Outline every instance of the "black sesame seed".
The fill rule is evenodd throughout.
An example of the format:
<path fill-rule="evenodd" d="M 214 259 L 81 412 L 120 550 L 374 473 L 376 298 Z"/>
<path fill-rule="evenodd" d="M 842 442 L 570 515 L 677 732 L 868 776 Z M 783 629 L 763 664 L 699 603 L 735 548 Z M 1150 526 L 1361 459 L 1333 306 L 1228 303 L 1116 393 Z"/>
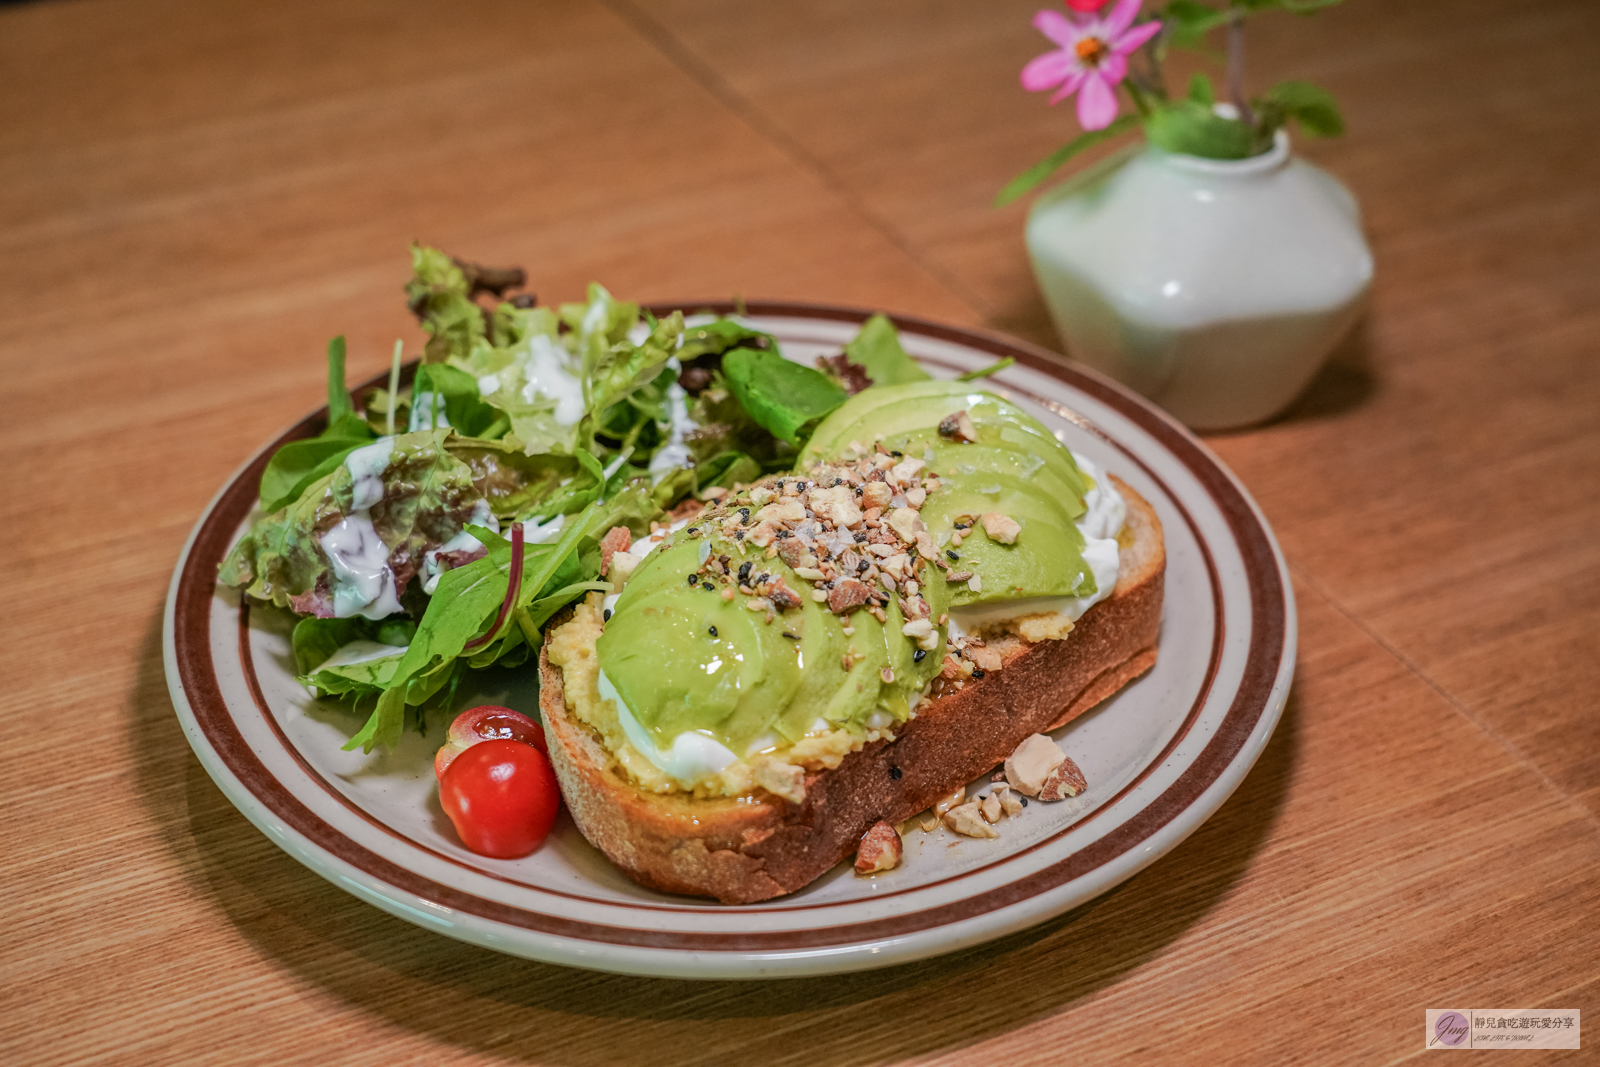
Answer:
<path fill-rule="evenodd" d="M 713 625 L 708 628 L 708 632 L 713 638 L 718 637 L 718 632 L 717 628 Z"/>
<path fill-rule="evenodd" d="M 843 483 L 843 479 L 839 477 L 835 477 L 832 482 L 830 487 L 836 487 Z"/>
<path fill-rule="evenodd" d="M 745 536 L 745 531 L 741 530 L 736 531 L 734 536 L 736 541 L 742 541 Z"/>
<path fill-rule="evenodd" d="M 701 586 L 704 591 L 710 592 L 714 591 L 714 586 L 709 582 L 704 582 Z"/>
<path fill-rule="evenodd" d="M 776 535 L 778 539 L 786 539 L 792 536 L 791 531 L 785 530 L 779 530 Z"/>
<path fill-rule="evenodd" d="M 800 636 L 788 631 L 784 631 L 782 634 L 783 637 L 796 641 L 801 640 Z"/>
<path fill-rule="evenodd" d="M 743 582 L 748 579 L 752 566 L 752 562 L 746 561 L 740 565 L 737 572 L 739 580 Z"/>
<path fill-rule="evenodd" d="M 1022 796 L 1020 799 L 1023 807 L 1027 807 L 1029 805 L 1029 801 L 1026 796 Z"/>
<path fill-rule="evenodd" d="M 691 587 L 699 583 L 700 579 L 698 573 L 690 573 L 687 577 L 687 584 Z"/>
<path fill-rule="evenodd" d="M 971 676 L 975 679 L 982 679 L 985 675 L 985 671 L 981 668 L 974 668 Z"/>
<path fill-rule="evenodd" d="M 613 614 L 612 609 L 607 608 L 603 610 L 603 621 L 609 621 Z"/>
<path fill-rule="evenodd" d="M 738 509 L 743 522 L 747 524 L 750 520 L 751 514 L 749 507 L 742 507 Z"/>
<path fill-rule="evenodd" d="M 686 531 L 689 536 L 695 536 L 699 533 L 699 528 L 691 526 Z"/>
<path fill-rule="evenodd" d="M 913 654 L 913 661 L 920 663 L 926 656 L 926 650 L 918 648 Z"/>
<path fill-rule="evenodd" d="M 957 553 L 952 550 L 946 550 L 945 554 L 948 559 L 952 561 L 959 561 L 960 557 Z"/>
<path fill-rule="evenodd" d="M 871 563 L 867 560 L 863 559 L 858 562 L 857 569 L 857 573 L 863 573 L 871 568 Z"/>
<path fill-rule="evenodd" d="M 891 451 L 889 454 L 894 458 L 903 458 L 903 452 L 899 451 Z"/>
<path fill-rule="evenodd" d="M 756 579 L 756 584 L 758 585 L 767 583 L 770 580 L 771 576 L 768 572 L 761 572 Z"/>
<path fill-rule="evenodd" d="M 859 532 L 854 534 L 854 540 L 858 543 L 864 543 L 867 539 L 865 534 Z"/>
<path fill-rule="evenodd" d="M 891 766 L 889 772 L 892 779 L 899 780 L 902 778 L 903 774 L 902 770 L 898 767 Z"/>

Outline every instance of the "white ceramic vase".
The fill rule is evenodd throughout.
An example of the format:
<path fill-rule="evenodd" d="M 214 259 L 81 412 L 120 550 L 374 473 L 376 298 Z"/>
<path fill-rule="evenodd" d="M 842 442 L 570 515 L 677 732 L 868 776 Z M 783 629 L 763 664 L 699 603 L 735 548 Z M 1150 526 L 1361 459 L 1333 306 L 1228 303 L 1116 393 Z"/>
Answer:
<path fill-rule="evenodd" d="M 1067 353 L 1143 393 L 1195 429 L 1221 429 L 1257 423 L 1278 414 L 1296 398 L 1359 315 L 1373 272 L 1354 197 L 1328 173 L 1290 154 L 1287 134 L 1278 132 L 1272 151 L 1241 161 L 1212 160 L 1139 146 L 1089 169 L 1040 197 L 1029 216 L 1025 234 L 1036 276 Z"/>

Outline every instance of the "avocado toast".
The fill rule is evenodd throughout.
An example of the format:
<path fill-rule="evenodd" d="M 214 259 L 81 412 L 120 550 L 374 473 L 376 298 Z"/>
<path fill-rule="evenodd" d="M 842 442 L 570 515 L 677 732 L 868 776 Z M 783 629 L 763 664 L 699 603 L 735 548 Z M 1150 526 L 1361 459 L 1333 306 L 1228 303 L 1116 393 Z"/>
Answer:
<path fill-rule="evenodd" d="M 768 899 L 800 889 L 856 850 L 862 835 L 879 822 L 900 823 L 996 765 L 1029 735 L 1063 725 L 1154 665 L 1166 558 L 1158 519 L 1139 495 L 1069 452 L 1038 422 L 1004 399 L 962 382 L 921 381 L 859 393 L 819 424 L 792 472 L 725 496 L 674 533 L 613 557 L 620 594 L 590 597 L 549 629 L 540 655 L 541 705 L 563 794 L 580 830 L 621 869 L 646 886 L 734 903 Z"/>

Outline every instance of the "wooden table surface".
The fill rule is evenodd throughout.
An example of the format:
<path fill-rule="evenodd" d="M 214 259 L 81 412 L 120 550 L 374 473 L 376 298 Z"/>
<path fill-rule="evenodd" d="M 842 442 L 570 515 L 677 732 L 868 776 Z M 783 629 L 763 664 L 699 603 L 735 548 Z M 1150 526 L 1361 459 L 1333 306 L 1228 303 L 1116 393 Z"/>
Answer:
<path fill-rule="evenodd" d="M 1277 735 L 1236 795 L 1180 848 L 1105 898 L 1034 930 L 946 958 L 851 977 L 740 984 L 631 979 L 518 961 L 427 933 L 360 902 L 302 867 L 252 828 L 211 783 L 179 732 L 163 672 L 159 621 L 170 572 L 189 528 L 212 494 L 261 443 L 320 402 L 323 342 L 347 332 L 354 378 L 381 369 L 395 336 L 419 337 L 399 294 L 413 237 L 486 263 L 523 263 L 546 302 L 575 298 L 592 278 L 633 299 L 742 295 L 868 305 L 1054 342 L 1020 242 L 1024 206 L 989 208 L 997 186 L 1059 143 L 1072 123 L 1016 87 L 1016 70 L 1043 46 L 1027 22 L 1040 0 L 741 3 L 733 1 L 71 0 L 0 9 L 0 479 L 5 849 L 1 856 L 0 1063 L 314 1063 L 763 1064 L 1228 1062 L 1390 1063 L 1418 1055 L 1425 1007 L 1580 1007 L 1600 1027 L 1600 124 L 1600 7 L 1589 0 L 1355 0 L 1314 20 L 1264 16 L 1251 32 L 1252 77 L 1301 76 L 1330 86 L 1346 105 L 1348 137 L 1297 145 L 1359 194 L 1378 264 L 1370 316 L 1285 419 L 1209 442 L 1257 496 L 1291 563 L 1302 626 L 1295 690 Z M 1582 1052 L 1526 1053 L 1517 1062 L 1600 1060 L 1595 1034 Z"/>

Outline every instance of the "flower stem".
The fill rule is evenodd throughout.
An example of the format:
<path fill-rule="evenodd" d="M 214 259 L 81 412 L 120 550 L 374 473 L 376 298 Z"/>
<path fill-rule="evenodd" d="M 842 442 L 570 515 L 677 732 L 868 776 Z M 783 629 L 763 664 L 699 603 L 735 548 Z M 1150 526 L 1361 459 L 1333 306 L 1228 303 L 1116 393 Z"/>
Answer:
<path fill-rule="evenodd" d="M 1228 24 L 1227 77 L 1229 97 L 1237 110 L 1239 119 L 1248 125 L 1254 126 L 1254 118 L 1244 88 L 1243 68 L 1244 64 L 1244 28 L 1242 13 L 1236 15 Z"/>
<path fill-rule="evenodd" d="M 1132 78 L 1123 80 L 1122 86 L 1126 89 L 1135 108 L 1139 113 L 1141 117 L 1149 117 L 1151 108 L 1143 92 Z"/>

